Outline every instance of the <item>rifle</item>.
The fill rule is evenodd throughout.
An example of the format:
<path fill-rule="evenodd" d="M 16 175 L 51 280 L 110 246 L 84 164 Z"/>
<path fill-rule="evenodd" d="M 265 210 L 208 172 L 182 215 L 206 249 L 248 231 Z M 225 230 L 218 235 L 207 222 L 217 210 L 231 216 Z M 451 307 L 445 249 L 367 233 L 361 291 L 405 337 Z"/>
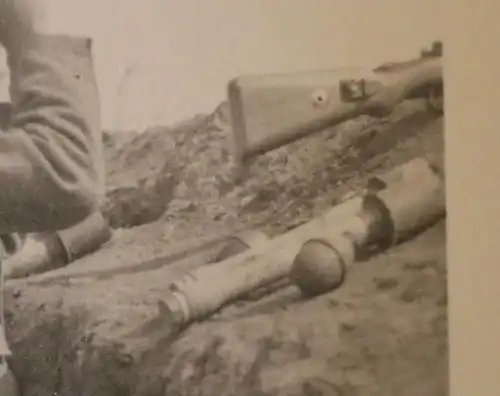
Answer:
<path fill-rule="evenodd" d="M 375 68 L 357 67 L 338 68 L 333 70 L 238 76 L 228 83 L 227 95 L 231 118 L 234 153 L 237 163 L 242 164 L 257 156 L 346 121 L 364 115 L 374 115 L 381 107 L 383 115 L 388 115 L 397 104 L 407 99 L 425 99 L 429 110 L 443 111 L 443 84 L 441 62 L 441 55 L 437 54 L 399 63 L 386 63 Z"/>

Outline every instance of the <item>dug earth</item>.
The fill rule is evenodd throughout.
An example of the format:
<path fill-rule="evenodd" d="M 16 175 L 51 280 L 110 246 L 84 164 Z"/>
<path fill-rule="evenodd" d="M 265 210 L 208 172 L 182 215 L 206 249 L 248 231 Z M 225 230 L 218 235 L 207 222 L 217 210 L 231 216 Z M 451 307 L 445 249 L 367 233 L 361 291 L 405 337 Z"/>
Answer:
<path fill-rule="evenodd" d="M 172 341 L 168 321 L 160 307 L 170 283 L 190 260 L 169 263 L 160 259 L 189 240 L 208 234 L 225 234 L 238 227 L 256 225 L 274 237 L 318 215 L 364 184 L 368 178 L 420 155 L 443 161 L 443 119 L 426 112 L 420 103 L 406 103 L 389 119 L 375 121 L 368 119 L 356 120 L 265 155 L 255 162 L 244 181 L 231 180 L 230 157 L 226 144 L 228 129 L 225 105 L 220 106 L 213 115 L 202 116 L 175 128 L 153 128 L 142 133 L 107 133 L 108 201 L 103 211 L 115 228 L 113 238 L 102 249 L 61 270 L 7 283 L 6 301 L 8 329 L 14 355 L 12 365 L 23 387 L 23 396 L 276 396 L 368 396 L 447 396 L 448 374 L 445 224 L 444 220 L 411 240 L 354 266 L 342 288 L 308 300 L 292 285 L 266 295 L 238 301 L 204 321 L 194 324 Z M 211 252 L 201 259 L 209 261 Z"/>

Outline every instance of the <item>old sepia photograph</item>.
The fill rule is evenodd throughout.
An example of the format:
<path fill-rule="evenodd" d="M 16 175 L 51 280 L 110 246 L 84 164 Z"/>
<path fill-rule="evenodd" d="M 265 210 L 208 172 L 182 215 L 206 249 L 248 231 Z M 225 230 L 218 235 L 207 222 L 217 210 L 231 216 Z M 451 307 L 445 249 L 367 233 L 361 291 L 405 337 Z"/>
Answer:
<path fill-rule="evenodd" d="M 446 48 L 434 2 L 377 1 L 233 0 L 108 0 L 77 2 L 58 0 L 0 0 L 2 62 L 0 66 L 0 231 L 1 251 L 0 396 L 448 396 L 446 217 L 443 121 L 444 101 L 442 61 Z"/>

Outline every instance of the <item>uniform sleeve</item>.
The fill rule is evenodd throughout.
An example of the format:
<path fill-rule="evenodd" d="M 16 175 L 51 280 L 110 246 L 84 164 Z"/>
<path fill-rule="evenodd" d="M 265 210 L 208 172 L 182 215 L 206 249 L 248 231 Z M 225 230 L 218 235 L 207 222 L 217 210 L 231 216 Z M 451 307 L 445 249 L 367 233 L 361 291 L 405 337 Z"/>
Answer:
<path fill-rule="evenodd" d="M 71 227 L 97 210 L 104 194 L 104 176 L 98 94 L 93 67 L 92 42 L 88 39 L 57 36 L 39 36 L 8 51 L 8 61 L 11 72 L 11 97 L 13 104 L 13 112 L 9 128 L 0 134 L 0 234 L 11 233 L 49 232 Z"/>

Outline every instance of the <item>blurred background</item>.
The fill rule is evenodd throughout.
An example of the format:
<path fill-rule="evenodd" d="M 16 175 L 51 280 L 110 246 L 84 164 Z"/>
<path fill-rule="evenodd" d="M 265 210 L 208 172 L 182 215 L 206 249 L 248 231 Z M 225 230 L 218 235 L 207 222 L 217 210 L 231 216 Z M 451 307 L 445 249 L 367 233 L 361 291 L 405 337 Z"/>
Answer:
<path fill-rule="evenodd" d="M 96 70 L 100 87 L 103 125 L 104 129 L 142 129 L 155 124 L 171 124 L 200 113 L 210 112 L 224 99 L 226 84 L 229 79 L 240 74 L 295 71 L 307 69 L 326 69 L 341 66 L 372 65 L 390 60 L 401 60 L 415 56 L 422 47 L 441 37 L 439 2 L 432 0 L 351 0 L 347 1 L 323 0 L 144 0 L 88 0 L 80 3 L 72 2 L 71 7 L 74 17 L 67 18 L 67 24 L 88 21 L 95 43 Z M 8 77 L 2 52 L 0 75 L 0 100 L 8 100 Z"/>

